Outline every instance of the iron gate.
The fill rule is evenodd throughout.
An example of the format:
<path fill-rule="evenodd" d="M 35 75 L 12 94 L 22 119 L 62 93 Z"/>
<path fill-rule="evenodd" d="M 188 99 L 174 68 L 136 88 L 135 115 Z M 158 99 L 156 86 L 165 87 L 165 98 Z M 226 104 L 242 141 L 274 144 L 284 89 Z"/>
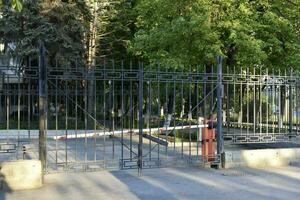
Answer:
<path fill-rule="evenodd" d="M 231 143 L 266 143 L 288 141 L 299 134 L 299 76 L 294 72 L 282 74 L 273 70 L 271 74 L 265 69 L 257 68 L 252 71 L 242 68 L 238 70 L 226 68 L 217 73 L 217 69 L 221 69 L 221 59 L 218 66 L 212 66 L 208 69 L 201 66 L 178 69 L 129 61 L 101 60 L 92 69 L 88 69 L 75 59 L 66 63 L 59 60 L 47 64 L 45 72 L 40 68 L 46 65 L 41 48 L 39 63 L 31 62 L 26 66 L 16 66 L 12 57 L 1 65 L 0 109 L 1 127 L 1 160 L 16 159 L 44 159 L 46 172 L 65 170 L 79 171 L 105 169 L 136 169 L 180 165 L 218 164 L 223 150 L 223 141 Z M 212 160 L 203 147 L 202 129 L 208 125 L 202 122 L 206 119 L 213 120 L 218 131 L 216 148 Z"/>
<path fill-rule="evenodd" d="M 204 164 L 209 162 L 207 156 L 214 157 L 209 163 L 220 163 L 219 154 L 209 155 L 203 154 L 201 137 L 202 129 L 205 125 L 200 120 L 213 115 L 216 109 L 200 109 L 209 102 L 214 108 L 216 103 L 216 93 L 217 83 L 212 75 L 208 75 L 203 79 L 203 74 L 191 71 L 183 72 L 168 71 L 168 70 L 144 68 L 142 63 L 127 62 L 122 61 L 118 62 L 113 61 L 105 61 L 91 71 L 84 68 L 74 67 L 63 68 L 58 66 L 48 69 L 47 83 L 48 94 L 47 98 L 48 106 L 48 115 L 47 135 L 54 137 L 48 140 L 47 145 L 48 169 L 58 169 L 61 165 L 64 169 L 77 168 L 85 170 L 110 168 L 116 169 L 150 168 L 155 167 L 194 164 Z"/>

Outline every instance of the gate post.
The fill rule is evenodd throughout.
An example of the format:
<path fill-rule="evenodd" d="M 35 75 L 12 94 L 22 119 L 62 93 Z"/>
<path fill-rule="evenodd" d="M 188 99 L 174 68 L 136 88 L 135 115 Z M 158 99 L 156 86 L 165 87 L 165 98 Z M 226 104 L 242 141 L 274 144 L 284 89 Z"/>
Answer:
<path fill-rule="evenodd" d="M 143 144 L 143 68 L 142 64 L 139 64 L 139 100 L 139 135 L 138 152 L 138 173 L 140 177 L 142 171 L 142 167 L 143 159 L 142 161 L 143 155 L 142 156 Z"/>
<path fill-rule="evenodd" d="M 222 62 L 223 58 L 220 56 L 218 56 L 217 59 L 217 154 L 220 155 L 221 155 L 221 165 L 224 166 L 224 158 L 225 160 L 224 154 L 223 143 L 222 124 Z"/>
<path fill-rule="evenodd" d="M 47 91 L 46 93 L 47 83 L 46 76 L 47 76 L 46 72 L 45 55 L 45 48 L 43 42 L 40 42 L 39 47 L 39 159 L 41 162 L 43 172 L 45 170 L 46 162 L 46 131 L 47 111 Z"/>

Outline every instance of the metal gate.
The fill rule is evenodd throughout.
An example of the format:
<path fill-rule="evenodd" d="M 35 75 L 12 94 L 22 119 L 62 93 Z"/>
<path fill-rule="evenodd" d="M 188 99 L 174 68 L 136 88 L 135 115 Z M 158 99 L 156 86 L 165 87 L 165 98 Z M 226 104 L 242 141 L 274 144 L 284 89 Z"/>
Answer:
<path fill-rule="evenodd" d="M 124 61 L 104 60 L 91 70 L 77 64 L 73 66 L 62 67 L 58 65 L 47 69 L 47 101 L 48 106 L 47 123 L 47 169 L 80 170 L 113 169 L 138 169 L 168 166 L 189 165 L 218 164 L 220 160 L 219 152 L 215 151 L 209 154 L 202 151 L 202 129 L 208 125 L 202 123 L 205 118 L 211 118 L 216 111 L 217 93 L 218 83 L 213 75 L 204 77 L 202 73 L 187 71 L 175 72 L 165 68 L 146 66 L 140 62 Z M 207 106 L 206 110 L 200 108 L 209 103 L 213 107 Z"/>
<path fill-rule="evenodd" d="M 223 141 L 231 143 L 264 143 L 288 141 L 299 134 L 299 113 L 298 109 L 299 87 L 299 77 L 294 72 L 283 76 L 275 72 L 269 73 L 264 69 L 259 68 L 252 72 L 247 69 L 222 69 L 222 62 L 219 57 L 216 66 L 205 67 L 201 66 L 176 68 L 130 61 L 121 61 L 100 59 L 92 69 L 88 69 L 76 59 L 51 60 L 46 63 L 43 48 L 41 48 L 39 58 L 28 62 L 27 67 L 15 65 L 16 58 L 2 59 L 0 97 L 0 113 L 1 160 L 18 159 L 41 159 L 44 163 L 45 172 L 58 171 L 81 171 L 105 169 L 138 169 L 171 166 L 220 164 L 220 155 L 223 151 Z M 216 138 L 211 137 L 212 149 L 207 152 L 205 135 L 207 126 L 217 129 Z"/>

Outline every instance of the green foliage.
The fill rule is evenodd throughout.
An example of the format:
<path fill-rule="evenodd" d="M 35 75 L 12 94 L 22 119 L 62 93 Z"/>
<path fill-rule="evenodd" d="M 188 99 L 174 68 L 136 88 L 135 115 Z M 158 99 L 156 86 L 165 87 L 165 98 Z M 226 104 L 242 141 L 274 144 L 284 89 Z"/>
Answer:
<path fill-rule="evenodd" d="M 12 8 L 18 11 L 21 11 L 23 6 L 22 7 L 22 2 L 19 0 L 11 0 L 10 5 Z M 5 3 L 5 1 L 4 0 L 0 0 L 0 9 Z"/>
<path fill-rule="evenodd" d="M 127 56 L 127 49 L 129 41 L 133 38 L 135 18 L 136 16 L 133 9 L 134 1 L 130 0 L 101 0 L 100 3 L 97 15 L 97 21 L 96 25 L 97 29 L 97 57 L 104 57 L 102 56 L 113 58 L 123 58 Z"/>
<path fill-rule="evenodd" d="M 12 43 L 16 46 L 14 53 L 24 58 L 25 57 L 36 55 L 37 48 L 39 40 L 45 41 L 47 52 L 50 62 L 55 63 L 53 58 L 62 57 L 83 57 L 85 51 L 84 46 L 84 35 L 87 30 L 87 25 L 86 21 L 90 19 L 90 13 L 83 1 L 73 1 L 65 2 L 57 0 L 49 0 L 45 1 L 37 0 L 29 0 L 23 2 L 23 8 L 20 12 L 16 12 L 6 7 L 2 8 L 3 17 L 0 20 L 0 27 L 1 43 L 7 44 Z"/>
<path fill-rule="evenodd" d="M 0 42 L 6 44 L 12 43 L 16 45 L 14 53 L 25 58 L 36 54 L 39 39 L 45 42 L 50 64 L 55 65 L 55 58 L 59 58 L 61 64 L 68 64 L 70 58 L 79 58 L 83 63 L 87 63 L 88 52 L 91 47 L 90 40 L 96 32 L 96 56 L 100 57 L 104 56 L 114 58 L 126 57 L 127 53 L 127 46 L 133 35 L 134 29 L 135 16 L 132 9 L 134 2 L 129 0 L 101 0 L 97 1 L 97 10 L 94 12 L 95 1 L 73 0 L 62 1 L 60 0 L 29 0 L 23 2 L 23 8 L 21 12 L 16 12 L 8 7 L 2 7 L 1 10 L 3 16 L 0 20 Z"/>
<path fill-rule="evenodd" d="M 91 9 L 96 1 L 72 0 L 30 0 L 21 2 L 21 0 L 13 0 L 9 1 L 0 1 L 2 3 L 8 2 L 9 6 L 1 6 L 2 19 L 0 17 L 0 42 L 5 44 L 7 49 L 7 44 L 12 43 L 16 45 L 15 52 L 19 55 L 27 57 L 36 53 L 37 44 L 39 40 L 45 41 L 49 60 L 53 62 L 54 58 L 81 58 L 83 64 L 91 47 L 90 43 L 92 36 L 96 38 L 96 57 L 124 58 L 132 55 L 141 57 L 152 62 L 164 63 L 172 67 L 204 65 L 209 66 L 214 62 L 216 55 L 224 55 L 226 63 L 230 69 L 234 66 L 251 67 L 255 66 L 281 68 L 300 66 L 300 1 L 296 0 L 283 1 L 279 0 L 270 1 L 266 0 L 257 1 L 243 0 L 221 0 L 217 1 L 203 0 L 97 0 L 98 7 L 94 13 Z M 21 11 L 17 13 L 12 7 Z"/>
<path fill-rule="evenodd" d="M 138 13 L 137 23 L 138 31 L 136 32 L 131 51 L 138 55 L 154 61 L 164 62 L 175 65 L 188 64 L 194 65 L 207 62 L 213 59 L 214 56 L 220 53 L 220 47 L 221 43 L 218 42 L 218 35 L 211 30 L 210 22 L 207 20 L 209 13 L 203 1 L 188 1 L 184 0 L 166 1 L 159 0 L 151 1 L 142 0 L 135 9 Z"/>
<path fill-rule="evenodd" d="M 15 10 L 20 11 L 22 10 L 22 3 L 18 0 L 12 0 L 12 6 Z"/>
<path fill-rule="evenodd" d="M 191 65 L 202 64 L 209 65 L 217 54 L 224 55 L 229 66 L 238 66 L 249 67 L 258 65 L 261 66 L 273 66 L 277 68 L 290 66 L 293 67 L 298 67 L 300 63 L 300 54 L 299 13 L 300 1 L 272 1 L 222 0 L 218 1 L 200 0 L 157 0 L 153 1 L 145 0 L 140 0 L 135 8 L 138 14 L 136 25 L 138 29 L 132 42 L 130 51 L 139 56 L 155 61 L 164 62 L 175 65 Z"/>

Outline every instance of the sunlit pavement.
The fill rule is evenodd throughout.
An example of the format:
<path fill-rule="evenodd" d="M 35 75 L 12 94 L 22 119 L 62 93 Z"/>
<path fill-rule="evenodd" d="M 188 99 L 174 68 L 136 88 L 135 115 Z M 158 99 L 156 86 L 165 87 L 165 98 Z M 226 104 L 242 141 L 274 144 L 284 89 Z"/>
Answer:
<path fill-rule="evenodd" d="M 21 200 L 28 199 L 32 200 L 37 199 L 48 200 L 84 199 L 88 200 L 95 199 L 113 199 L 117 200 L 122 199 L 159 199 L 163 200 L 170 199 L 239 199 L 255 200 L 262 199 L 299 199 L 300 193 L 300 166 L 295 165 L 281 168 L 256 169 L 242 168 L 227 170 L 220 170 L 197 168 L 170 168 L 150 169 L 144 170 L 141 177 L 138 176 L 136 170 L 110 171 L 106 171 L 79 173 L 64 173 L 50 174 L 45 177 L 45 183 L 44 187 L 34 190 L 23 191 L 2 193 L 0 198 L 10 200 Z"/>

